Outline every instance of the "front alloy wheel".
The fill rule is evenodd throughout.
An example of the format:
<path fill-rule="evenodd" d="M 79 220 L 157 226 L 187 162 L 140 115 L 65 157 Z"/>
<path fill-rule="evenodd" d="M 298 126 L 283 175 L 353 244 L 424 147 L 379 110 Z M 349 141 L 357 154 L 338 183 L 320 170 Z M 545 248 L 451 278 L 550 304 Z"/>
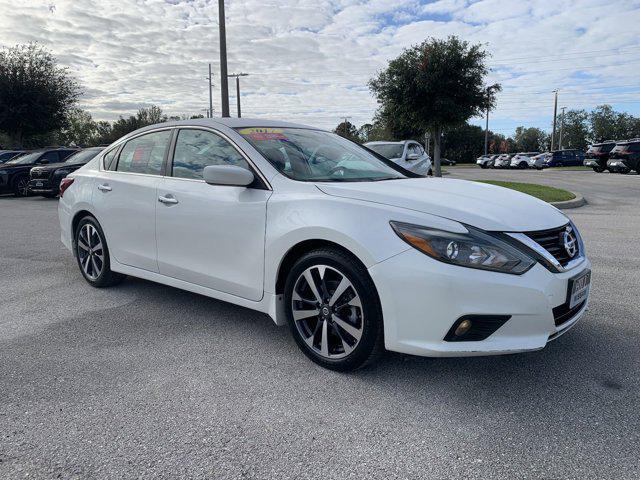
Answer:
<path fill-rule="evenodd" d="M 362 336 L 364 316 L 360 297 L 351 283 L 346 276 L 337 270 L 326 265 L 317 265 L 306 269 L 299 277 L 293 291 L 291 307 L 294 321 L 299 333 L 310 348 L 323 358 L 332 359 L 345 357 L 356 348 Z"/>
<path fill-rule="evenodd" d="M 310 359 L 326 368 L 341 371 L 354 370 L 372 361 L 383 349 L 382 312 L 376 289 L 365 267 L 355 258 L 346 252 L 337 249 L 327 248 L 312 251 L 302 256 L 291 268 L 285 287 L 285 303 L 290 329 L 299 347 Z"/>

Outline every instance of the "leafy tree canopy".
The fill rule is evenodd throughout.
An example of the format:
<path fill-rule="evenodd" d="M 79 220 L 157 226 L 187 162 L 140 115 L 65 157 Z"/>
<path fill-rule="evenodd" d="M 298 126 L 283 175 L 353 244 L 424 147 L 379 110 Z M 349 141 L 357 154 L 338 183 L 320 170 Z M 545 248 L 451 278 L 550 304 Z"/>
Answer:
<path fill-rule="evenodd" d="M 431 39 L 405 50 L 400 56 L 390 62 L 386 69 L 370 80 L 369 85 L 380 105 L 378 115 L 383 118 L 395 136 L 413 136 L 420 135 L 427 131 L 431 132 L 434 143 L 435 174 L 440 175 L 440 139 L 443 129 L 465 123 L 469 118 L 480 115 L 495 105 L 495 94 L 501 87 L 497 84 L 487 87 L 484 82 L 488 72 L 486 61 L 488 55 L 480 45 L 473 45 L 452 36 L 445 40 Z"/>
<path fill-rule="evenodd" d="M 36 43 L 30 43 L 0 50 L 0 130 L 9 134 L 12 145 L 21 148 L 24 136 L 49 133 L 60 128 L 64 125 L 70 111 L 74 106 L 81 92 L 79 84 L 69 75 L 68 70 L 59 66 L 52 54 Z"/>

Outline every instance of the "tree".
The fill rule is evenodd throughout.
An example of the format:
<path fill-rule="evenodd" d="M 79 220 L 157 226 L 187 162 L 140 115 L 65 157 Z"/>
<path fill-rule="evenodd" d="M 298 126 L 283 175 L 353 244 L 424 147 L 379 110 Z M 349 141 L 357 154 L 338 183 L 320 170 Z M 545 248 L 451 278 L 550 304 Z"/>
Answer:
<path fill-rule="evenodd" d="M 36 43 L 26 44 L 0 50 L 0 130 L 6 132 L 10 137 L 11 144 L 15 147 L 21 147 L 25 136 L 49 133 L 64 126 L 68 113 L 74 106 L 81 92 L 78 83 L 71 77 L 66 69 L 58 66 L 53 55 Z"/>
<path fill-rule="evenodd" d="M 589 122 L 589 114 L 584 110 L 570 110 L 565 112 L 564 119 L 560 118 L 563 123 L 562 128 L 562 147 L 584 150 L 587 146 L 591 137 Z"/>
<path fill-rule="evenodd" d="M 520 126 L 516 128 L 514 139 L 514 146 L 516 151 L 525 152 L 542 151 L 546 150 L 546 146 L 548 141 L 548 135 L 541 129 L 533 127 L 526 127 Z"/>
<path fill-rule="evenodd" d="M 484 129 L 478 126 L 465 123 L 465 124 L 451 128 L 444 131 L 442 139 L 442 151 L 448 159 L 454 160 L 457 162 L 468 163 L 475 160 L 479 153 L 484 151 Z"/>
<path fill-rule="evenodd" d="M 390 62 L 387 68 L 368 82 L 380 105 L 378 114 L 383 117 L 394 134 L 411 132 L 413 136 L 420 135 L 429 130 L 434 143 L 435 175 L 441 176 L 440 162 L 441 138 L 443 129 L 462 124 L 472 117 L 481 115 L 495 106 L 495 94 L 501 87 L 497 84 L 486 87 L 484 82 L 489 70 L 486 64 L 487 53 L 478 45 L 472 45 L 453 36 L 445 40 L 429 39 L 421 44 L 407 49 L 398 57 Z"/>
<path fill-rule="evenodd" d="M 59 143 L 66 145 L 71 145 L 85 147 L 94 145 L 97 129 L 96 121 L 94 122 L 90 113 L 78 108 L 74 108 L 68 112 L 65 124 L 58 134 Z"/>
<path fill-rule="evenodd" d="M 602 105 L 597 107 L 590 113 L 589 118 L 591 133 L 591 140 L 597 142 L 607 140 L 619 140 L 623 139 L 634 138 L 640 135 L 640 119 L 627 114 L 614 111 L 610 105 Z"/>
<path fill-rule="evenodd" d="M 355 142 L 361 143 L 361 139 L 358 133 L 358 128 L 347 120 L 342 122 L 335 128 L 334 133 L 346 138 Z"/>

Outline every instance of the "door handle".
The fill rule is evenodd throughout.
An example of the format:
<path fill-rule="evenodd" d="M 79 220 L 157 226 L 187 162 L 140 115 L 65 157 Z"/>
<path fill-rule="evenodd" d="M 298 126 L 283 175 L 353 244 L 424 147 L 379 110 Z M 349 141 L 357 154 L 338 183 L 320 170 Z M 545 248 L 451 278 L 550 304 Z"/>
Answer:
<path fill-rule="evenodd" d="M 107 184 L 99 184 L 97 188 L 101 191 L 106 191 L 104 192 L 112 191 L 112 187 L 111 187 Z"/>
<path fill-rule="evenodd" d="M 160 196 L 158 197 L 158 201 L 164 204 L 175 204 L 179 203 L 177 199 L 172 196 L 173 195 L 168 194 L 167 196 Z"/>

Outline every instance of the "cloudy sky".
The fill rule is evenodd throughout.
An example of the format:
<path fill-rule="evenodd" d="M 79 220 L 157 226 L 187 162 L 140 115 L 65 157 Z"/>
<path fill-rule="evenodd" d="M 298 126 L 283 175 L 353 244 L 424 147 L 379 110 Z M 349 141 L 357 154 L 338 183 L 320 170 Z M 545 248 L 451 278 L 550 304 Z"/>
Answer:
<path fill-rule="evenodd" d="M 366 85 L 368 79 L 403 49 L 431 36 L 441 38 L 454 34 L 474 43 L 483 43 L 491 54 L 491 81 L 504 85 L 496 111 L 491 114 L 490 129 L 507 134 L 520 124 L 548 129 L 551 121 L 554 89 L 560 89 L 559 107 L 590 108 L 603 102 L 640 116 L 640 0 L 437 0 L 226 0 L 229 72 L 247 72 L 251 75 L 241 79 L 243 116 L 289 119 L 332 128 L 346 115 L 358 126 L 370 120 L 377 106 Z M 133 113 L 141 106 L 158 103 L 168 114 L 200 114 L 208 106 L 207 63 L 212 62 L 215 74 L 214 111 L 220 113 L 217 0 L 0 0 L 0 46 L 36 41 L 45 45 L 78 77 L 86 90 L 81 104 L 97 119 L 112 119 Z M 235 88 L 230 88 L 232 111 L 235 115 Z"/>

